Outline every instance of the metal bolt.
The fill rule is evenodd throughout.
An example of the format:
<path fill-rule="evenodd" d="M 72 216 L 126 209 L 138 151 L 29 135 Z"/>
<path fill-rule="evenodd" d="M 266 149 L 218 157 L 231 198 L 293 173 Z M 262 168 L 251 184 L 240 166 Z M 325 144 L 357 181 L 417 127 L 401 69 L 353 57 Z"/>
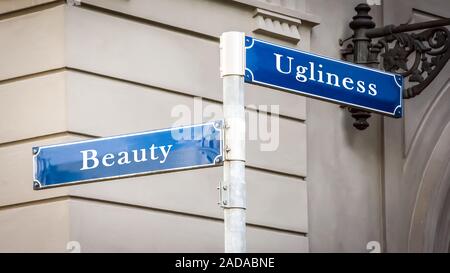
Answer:
<path fill-rule="evenodd" d="M 225 152 L 230 152 L 231 150 L 232 149 L 227 146 L 225 150 L 227 151 Z"/>
<path fill-rule="evenodd" d="M 223 202 L 223 205 L 227 205 L 227 201 L 225 199 Z"/>
<path fill-rule="evenodd" d="M 37 148 L 33 148 L 32 150 L 33 154 L 37 154 L 38 153 L 38 149 Z"/>
<path fill-rule="evenodd" d="M 227 186 L 223 186 L 223 190 L 226 191 L 228 189 Z"/>

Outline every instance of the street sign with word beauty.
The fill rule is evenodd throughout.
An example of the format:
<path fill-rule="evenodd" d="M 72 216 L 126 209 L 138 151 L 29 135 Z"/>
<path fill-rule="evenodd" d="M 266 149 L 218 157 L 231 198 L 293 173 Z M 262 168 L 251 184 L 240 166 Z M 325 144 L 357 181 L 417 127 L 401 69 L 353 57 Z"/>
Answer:
<path fill-rule="evenodd" d="M 70 184 L 154 173 L 159 172 L 217 166 L 223 163 L 223 139 L 222 120 L 203 124 L 151 131 L 139 133 L 102 138 L 70 143 L 38 147 L 33 147 L 34 189 L 39 189 Z"/>
<path fill-rule="evenodd" d="M 274 44 L 249 37 L 245 37 L 246 59 L 245 79 L 247 83 L 257 84 L 325 100 L 336 103 L 379 113 L 398 118 L 402 117 L 402 102 L 403 76 L 373 69 L 366 67 L 297 50 Z"/>

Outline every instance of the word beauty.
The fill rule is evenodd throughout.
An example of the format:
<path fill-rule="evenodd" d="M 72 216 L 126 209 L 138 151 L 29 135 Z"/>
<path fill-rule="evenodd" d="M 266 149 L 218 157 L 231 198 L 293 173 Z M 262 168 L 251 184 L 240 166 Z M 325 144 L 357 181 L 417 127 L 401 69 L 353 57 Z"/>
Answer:
<path fill-rule="evenodd" d="M 402 103 L 403 80 L 402 76 L 357 65 L 277 45 L 245 36 L 246 58 L 245 82 L 271 87 L 285 91 L 308 96 L 340 104 L 354 107 L 379 113 L 398 118 L 402 116 Z"/>
<path fill-rule="evenodd" d="M 100 164 L 106 167 L 111 167 L 117 162 L 118 165 L 124 165 L 134 163 L 144 162 L 148 160 L 158 160 L 161 164 L 165 162 L 173 145 L 171 145 L 156 147 L 153 143 L 149 149 L 130 150 L 132 152 L 124 151 L 118 152 L 117 155 L 110 153 L 105 154 L 100 161 L 97 157 L 98 153 L 96 149 L 89 150 L 85 150 L 79 152 L 82 154 L 83 161 L 82 166 L 80 170 L 96 169 Z M 162 156 L 161 157 L 156 155 L 158 153 L 154 152 L 159 150 Z M 149 153 L 149 158 L 147 158 L 147 153 Z M 114 160 L 117 158 L 117 161 Z"/>
<path fill-rule="evenodd" d="M 222 134 L 222 120 L 203 124 L 166 129 L 90 140 L 77 142 L 38 147 L 33 148 L 34 188 L 38 189 L 75 183 L 94 181 L 115 178 L 169 171 L 217 166 L 222 164 L 223 139 Z"/>

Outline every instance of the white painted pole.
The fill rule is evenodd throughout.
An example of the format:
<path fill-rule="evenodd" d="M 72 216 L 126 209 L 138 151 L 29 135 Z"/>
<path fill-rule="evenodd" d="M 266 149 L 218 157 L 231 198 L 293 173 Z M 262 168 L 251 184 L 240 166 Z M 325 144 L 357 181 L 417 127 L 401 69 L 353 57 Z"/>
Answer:
<path fill-rule="evenodd" d="M 246 253 L 246 196 L 245 173 L 245 121 L 244 98 L 245 47 L 245 34 L 241 32 L 226 32 L 221 35 L 220 40 L 221 76 L 223 80 L 223 107 L 225 126 L 225 151 L 223 180 L 220 187 L 221 195 L 221 205 L 224 210 L 225 240 L 225 253 Z"/>

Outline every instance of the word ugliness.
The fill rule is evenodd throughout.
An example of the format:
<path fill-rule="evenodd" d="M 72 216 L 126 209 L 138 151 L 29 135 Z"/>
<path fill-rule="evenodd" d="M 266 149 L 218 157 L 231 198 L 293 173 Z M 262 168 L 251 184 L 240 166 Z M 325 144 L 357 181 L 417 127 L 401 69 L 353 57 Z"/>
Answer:
<path fill-rule="evenodd" d="M 362 80 L 355 80 L 350 77 L 339 78 L 339 76 L 335 74 L 323 71 L 326 71 L 322 64 L 317 65 L 313 62 L 308 62 L 307 66 L 299 65 L 295 67 L 296 71 L 295 78 L 298 82 L 303 83 L 310 81 L 321 83 L 332 86 L 338 87 L 342 87 L 350 91 L 355 91 L 361 93 L 367 93 L 372 96 L 377 96 L 377 88 L 376 84 L 372 83 L 367 83 Z M 285 57 L 280 54 L 274 53 L 275 58 L 276 62 L 276 67 L 277 71 L 283 74 L 292 74 L 292 63 L 295 58 L 287 56 Z"/>

